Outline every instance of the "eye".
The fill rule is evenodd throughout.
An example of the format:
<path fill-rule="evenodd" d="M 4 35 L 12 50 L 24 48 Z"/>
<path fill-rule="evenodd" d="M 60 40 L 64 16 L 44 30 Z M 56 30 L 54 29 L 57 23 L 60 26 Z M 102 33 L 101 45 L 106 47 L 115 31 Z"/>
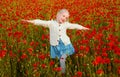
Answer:
<path fill-rule="evenodd" d="M 68 17 L 65 18 L 68 19 Z"/>
<path fill-rule="evenodd" d="M 65 17 L 65 15 L 62 16 Z"/>

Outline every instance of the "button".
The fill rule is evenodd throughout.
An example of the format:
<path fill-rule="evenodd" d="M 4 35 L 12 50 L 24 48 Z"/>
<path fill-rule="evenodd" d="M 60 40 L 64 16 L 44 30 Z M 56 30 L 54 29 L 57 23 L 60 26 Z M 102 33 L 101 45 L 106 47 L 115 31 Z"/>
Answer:
<path fill-rule="evenodd" d="M 61 35 L 58 36 L 61 37 Z"/>
<path fill-rule="evenodd" d="M 60 28 L 59 31 L 61 31 Z"/>

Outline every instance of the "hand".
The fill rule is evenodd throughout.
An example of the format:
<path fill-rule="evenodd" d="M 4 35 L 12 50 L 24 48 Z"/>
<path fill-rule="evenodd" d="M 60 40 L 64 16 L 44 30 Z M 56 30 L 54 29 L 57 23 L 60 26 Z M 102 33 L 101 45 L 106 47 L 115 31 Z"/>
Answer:
<path fill-rule="evenodd" d="M 84 30 L 91 30 L 88 28 L 84 27 Z"/>
<path fill-rule="evenodd" d="M 22 19 L 23 22 L 28 22 L 28 20 Z"/>
<path fill-rule="evenodd" d="M 32 23 L 34 23 L 34 21 L 30 20 L 28 20 L 22 19 L 23 22 Z"/>
<path fill-rule="evenodd" d="M 86 28 L 86 30 L 91 30 L 88 28 Z"/>

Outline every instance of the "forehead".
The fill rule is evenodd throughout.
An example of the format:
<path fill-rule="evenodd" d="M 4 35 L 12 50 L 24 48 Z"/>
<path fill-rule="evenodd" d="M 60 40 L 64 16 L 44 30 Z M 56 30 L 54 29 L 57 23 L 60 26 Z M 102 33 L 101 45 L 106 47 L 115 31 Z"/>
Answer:
<path fill-rule="evenodd" d="M 68 16 L 69 18 L 69 13 L 65 12 L 64 12 L 60 15 Z"/>

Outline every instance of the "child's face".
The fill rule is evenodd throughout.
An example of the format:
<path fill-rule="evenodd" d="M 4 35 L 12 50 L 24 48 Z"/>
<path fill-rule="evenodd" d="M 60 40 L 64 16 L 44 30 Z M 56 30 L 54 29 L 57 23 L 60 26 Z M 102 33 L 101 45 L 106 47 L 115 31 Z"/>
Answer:
<path fill-rule="evenodd" d="M 65 12 L 64 12 L 60 14 L 59 17 L 58 21 L 59 23 L 63 23 L 67 21 L 69 18 L 69 14 Z"/>

